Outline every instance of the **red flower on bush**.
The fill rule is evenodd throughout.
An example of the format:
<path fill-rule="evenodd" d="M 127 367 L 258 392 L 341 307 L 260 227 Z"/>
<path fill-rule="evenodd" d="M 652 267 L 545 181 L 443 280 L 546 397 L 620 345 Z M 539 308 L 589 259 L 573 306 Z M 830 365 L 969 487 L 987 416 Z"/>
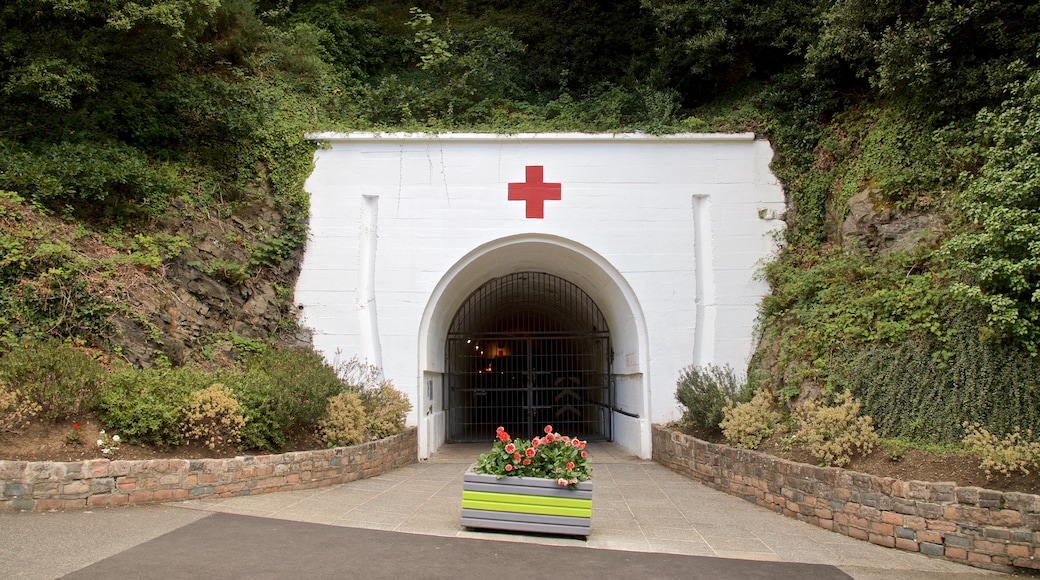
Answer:
<path fill-rule="evenodd" d="M 543 430 L 546 434 L 552 433 L 553 430 L 551 425 L 546 425 Z"/>
<path fill-rule="evenodd" d="M 516 448 L 515 444 L 511 443 L 510 443 L 505 446 L 505 449 L 507 453 L 511 453 L 515 452 Z"/>

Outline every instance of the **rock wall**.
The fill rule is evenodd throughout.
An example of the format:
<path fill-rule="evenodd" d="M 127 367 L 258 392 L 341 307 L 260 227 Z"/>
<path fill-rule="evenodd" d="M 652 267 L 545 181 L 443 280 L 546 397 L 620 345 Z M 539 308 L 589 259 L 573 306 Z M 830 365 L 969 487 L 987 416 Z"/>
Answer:
<path fill-rule="evenodd" d="M 180 500 L 230 497 L 322 487 L 374 476 L 417 461 L 417 436 L 415 427 L 402 433 L 380 440 L 349 447 L 261 456 L 243 456 L 226 459 L 172 459 L 127 461 L 100 459 L 77 462 L 46 462 L 0 461 L 0 511 L 38 511 L 83 509 Z"/>
<path fill-rule="evenodd" d="M 983 567 L 1008 571 L 1015 568 L 1040 569 L 1040 495 L 989 490 L 976 487 L 959 487 L 950 482 L 905 481 L 879 477 L 833 467 L 825 468 L 792 462 L 757 452 L 713 444 L 658 426 L 653 427 L 653 460 L 712 487 L 787 516 L 845 535 L 888 547 L 926 554 Z"/>

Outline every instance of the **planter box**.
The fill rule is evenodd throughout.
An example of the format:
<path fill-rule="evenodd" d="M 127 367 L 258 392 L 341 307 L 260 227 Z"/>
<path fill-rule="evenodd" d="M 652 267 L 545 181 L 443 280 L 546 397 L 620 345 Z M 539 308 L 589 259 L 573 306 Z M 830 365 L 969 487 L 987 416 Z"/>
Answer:
<path fill-rule="evenodd" d="M 472 465 L 464 475 L 461 522 L 464 527 L 579 536 L 588 536 L 590 532 L 593 485 L 591 481 L 581 483 L 574 487 L 563 487 L 551 479 L 520 477 L 502 477 L 474 473 Z"/>

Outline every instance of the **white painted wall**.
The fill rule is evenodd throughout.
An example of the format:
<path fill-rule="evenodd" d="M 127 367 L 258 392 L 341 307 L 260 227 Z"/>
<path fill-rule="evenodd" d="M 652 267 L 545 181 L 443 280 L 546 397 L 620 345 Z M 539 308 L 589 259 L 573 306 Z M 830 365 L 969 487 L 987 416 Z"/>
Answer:
<path fill-rule="evenodd" d="M 649 425 L 676 419 L 675 382 L 681 369 L 691 364 L 728 364 L 742 371 L 751 353 L 756 306 L 768 288 L 754 277 L 762 260 L 770 258 L 784 205 L 783 190 L 769 170 L 772 147 L 750 134 L 653 136 L 630 134 L 593 135 L 585 134 L 491 135 L 479 134 L 320 134 L 310 136 L 329 145 L 316 153 L 315 168 L 305 187 L 311 196 L 310 236 L 296 294 L 304 325 L 314 330 L 314 346 L 329 358 L 358 356 L 382 367 L 387 378 L 412 399 L 414 409 L 408 423 L 420 426 L 420 457 L 426 457 L 444 441 L 445 426 L 440 382 L 446 328 L 465 298 L 491 278 L 515 271 L 538 270 L 562 276 L 585 290 L 607 316 L 614 344 L 619 406 L 639 418 L 615 415 L 615 439 L 642 457 L 650 455 Z M 527 219 L 524 202 L 507 200 L 508 183 L 525 181 L 525 166 L 544 166 L 544 181 L 562 183 L 562 200 L 545 202 L 544 219 Z"/>

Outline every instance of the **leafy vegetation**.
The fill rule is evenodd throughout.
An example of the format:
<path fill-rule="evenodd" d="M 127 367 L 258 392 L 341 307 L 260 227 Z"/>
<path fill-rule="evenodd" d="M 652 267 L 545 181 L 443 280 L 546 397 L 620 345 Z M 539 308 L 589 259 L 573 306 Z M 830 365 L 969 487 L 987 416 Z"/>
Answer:
<path fill-rule="evenodd" d="M 691 0 L 592 2 L 433 0 L 419 5 L 390 1 L 147 0 L 13 0 L 0 7 L 0 351 L 11 353 L 34 340 L 74 341 L 155 370 L 114 372 L 101 399 L 111 421 L 127 422 L 129 398 L 139 399 L 147 417 L 136 436 L 170 444 L 182 436 L 158 392 L 192 391 L 188 374 L 160 387 L 166 365 L 233 369 L 214 379 L 231 389 L 247 417 L 242 443 L 267 449 L 281 445 L 295 424 L 314 427 L 339 387 L 316 361 L 272 349 L 295 330 L 287 290 L 306 235 L 307 199 L 303 187 L 315 145 L 303 133 L 315 129 L 518 131 L 753 131 L 770 139 L 777 153 L 773 167 L 789 197 L 784 251 L 762 271 L 772 290 L 761 310 L 759 348 L 748 370 L 749 388 L 773 392 L 784 404 L 851 388 L 883 435 L 952 442 L 963 436 L 962 417 L 1000 435 L 1009 434 L 1016 417 L 1040 433 L 1037 342 L 1040 338 L 1040 243 L 1037 133 L 1040 127 L 1040 11 L 1034 3 L 1005 0 L 699 2 Z M 864 190 L 886 216 L 926 213 L 942 224 L 913 248 L 854 248 L 841 233 L 848 200 Z M 268 328 L 246 323 L 179 335 L 178 301 L 222 303 L 266 284 L 278 319 Z M 303 396 L 278 387 L 295 371 L 303 372 Z M 704 416 L 718 417 L 714 391 L 705 391 Z M 191 282 L 188 296 L 168 282 L 175 275 Z"/>

